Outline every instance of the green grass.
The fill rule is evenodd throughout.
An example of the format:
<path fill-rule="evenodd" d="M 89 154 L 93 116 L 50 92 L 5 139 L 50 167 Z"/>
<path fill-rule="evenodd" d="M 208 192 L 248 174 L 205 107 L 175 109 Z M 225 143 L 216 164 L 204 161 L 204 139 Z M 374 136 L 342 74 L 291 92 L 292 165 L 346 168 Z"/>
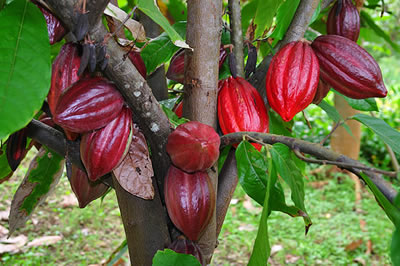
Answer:
<path fill-rule="evenodd" d="M 309 175 L 306 179 L 306 206 L 313 223 L 306 237 L 304 233 L 304 224 L 302 218 L 293 218 L 281 213 L 273 212 L 268 220 L 269 232 L 271 246 L 280 245 L 284 248 L 274 254 L 269 261 L 275 265 L 287 264 L 291 258 L 294 265 L 358 265 L 354 262 L 355 258 L 364 260 L 367 265 L 390 265 L 389 250 L 393 226 L 375 201 L 368 189 L 364 188 L 362 194 L 361 211 L 356 212 L 354 202 L 354 186 L 351 179 L 343 176 L 339 179 L 323 177 L 327 184 L 320 188 L 313 188 L 310 183 L 317 179 Z M 115 248 L 124 240 L 124 234 L 116 199 L 113 191 L 106 196 L 103 202 L 97 200 L 84 209 L 73 207 L 62 208 L 61 204 L 64 196 L 72 193 L 67 180 L 64 176 L 54 192 L 45 203 L 37 208 L 32 218 L 24 228 L 17 230 L 13 236 L 24 234 L 30 241 L 42 236 L 57 235 L 64 237 L 61 241 L 53 245 L 25 249 L 23 253 L 0 255 L 0 264 L 5 265 L 86 265 L 104 262 Z M 255 202 L 248 198 L 239 185 L 236 191 L 219 238 L 219 244 L 211 265 L 246 265 L 250 256 L 261 213 L 261 209 Z M 9 207 L 13 196 L 27 168 L 27 162 L 11 180 L 0 185 L 0 212 Z M 345 247 L 352 242 L 360 239 L 364 242 L 353 251 L 346 251 Z M 365 255 L 367 240 L 372 240 L 373 250 L 372 255 Z M 360 229 L 360 219 L 366 222 L 365 232 Z M 0 225 L 8 228 L 7 222 L 0 220 Z"/>

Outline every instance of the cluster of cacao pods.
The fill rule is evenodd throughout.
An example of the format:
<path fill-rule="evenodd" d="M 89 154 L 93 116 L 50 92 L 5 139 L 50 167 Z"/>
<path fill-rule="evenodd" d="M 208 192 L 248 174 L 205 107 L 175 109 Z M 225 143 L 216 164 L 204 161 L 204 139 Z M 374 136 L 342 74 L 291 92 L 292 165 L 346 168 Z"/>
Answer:
<path fill-rule="evenodd" d="M 309 104 L 314 103 L 318 104 L 329 92 L 330 87 L 350 98 L 357 99 L 363 99 L 373 97 L 385 97 L 387 93 L 379 66 L 371 55 L 356 43 L 360 29 L 360 18 L 357 10 L 351 0 L 339 0 L 331 9 L 328 17 L 327 26 L 328 35 L 322 35 L 316 38 L 310 45 L 303 41 L 292 42 L 284 46 L 273 58 L 269 67 L 266 79 L 266 90 L 269 105 L 286 121 L 290 121 L 297 113 L 305 109 Z"/>
<path fill-rule="evenodd" d="M 169 135 L 166 150 L 170 157 L 173 165 L 171 165 L 165 178 L 164 185 L 165 202 L 167 207 L 168 213 L 172 221 L 179 230 L 183 232 L 186 237 L 192 241 L 196 242 L 208 224 L 214 212 L 216 199 L 215 192 L 213 185 L 206 171 L 218 160 L 219 154 L 220 139 L 218 135 L 212 127 L 196 121 L 190 121 L 179 126 Z M 194 242 L 192 245 L 197 246 Z M 199 250 L 196 246 L 195 250 Z"/>

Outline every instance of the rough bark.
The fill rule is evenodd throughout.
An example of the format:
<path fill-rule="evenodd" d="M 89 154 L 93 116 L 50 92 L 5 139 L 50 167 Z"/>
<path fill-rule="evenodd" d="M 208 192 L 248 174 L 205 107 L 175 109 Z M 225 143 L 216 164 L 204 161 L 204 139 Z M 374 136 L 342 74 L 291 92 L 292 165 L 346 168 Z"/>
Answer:
<path fill-rule="evenodd" d="M 215 129 L 217 125 L 217 98 L 218 66 L 220 45 L 222 4 L 222 0 L 205 0 L 201 1 L 193 0 L 188 0 L 187 42 L 193 50 L 186 50 L 185 63 L 185 81 L 183 105 L 183 116 L 213 126 Z M 216 243 L 216 216 L 214 211 L 213 217 L 204 232 L 199 241 L 199 245 L 207 262 L 210 262 Z M 210 177 L 217 192 L 217 175 L 216 166 L 214 166 L 213 171 L 207 171 Z"/>

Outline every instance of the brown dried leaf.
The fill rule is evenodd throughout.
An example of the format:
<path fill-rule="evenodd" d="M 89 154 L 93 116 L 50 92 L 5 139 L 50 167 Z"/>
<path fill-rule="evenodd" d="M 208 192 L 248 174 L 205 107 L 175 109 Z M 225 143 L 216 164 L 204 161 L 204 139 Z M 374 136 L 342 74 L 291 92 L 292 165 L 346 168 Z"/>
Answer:
<path fill-rule="evenodd" d="M 154 174 L 150 158 L 146 141 L 144 136 L 135 124 L 133 130 L 132 142 L 131 142 L 128 153 L 119 166 L 112 171 L 119 183 L 125 190 L 134 195 L 144 199 L 154 199 L 154 190 L 151 179 Z"/>
<path fill-rule="evenodd" d="M 19 236 L 11 238 L 7 238 L 5 237 L 0 239 L 0 254 L 7 253 L 15 253 L 20 252 L 21 247 L 22 247 L 28 242 L 28 238 L 24 235 L 19 235 Z"/>
<path fill-rule="evenodd" d="M 63 237 L 61 236 L 45 236 L 38 238 L 32 241 L 27 244 L 28 247 L 47 246 L 54 244 L 62 240 Z"/>
<path fill-rule="evenodd" d="M 347 245 L 345 248 L 346 251 L 353 251 L 359 247 L 363 242 L 363 241 L 361 238 L 360 240 L 354 241 Z"/>

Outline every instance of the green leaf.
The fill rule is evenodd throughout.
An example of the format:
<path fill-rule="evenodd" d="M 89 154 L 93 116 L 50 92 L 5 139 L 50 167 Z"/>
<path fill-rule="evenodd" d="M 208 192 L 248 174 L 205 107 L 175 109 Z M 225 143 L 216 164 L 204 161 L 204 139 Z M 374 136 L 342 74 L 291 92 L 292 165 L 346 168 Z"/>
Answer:
<path fill-rule="evenodd" d="M 259 152 L 247 141 L 242 141 L 238 146 L 235 153 L 237 163 L 238 179 L 245 192 L 252 198 L 256 201 L 262 205 L 264 201 L 267 184 L 267 168 L 264 156 Z"/>
<path fill-rule="evenodd" d="M 365 22 L 371 29 L 375 31 L 375 33 L 386 41 L 393 49 L 399 53 L 400 53 L 400 47 L 397 43 L 393 42 L 391 36 L 385 32 L 375 23 L 373 18 L 366 12 L 365 11 L 361 11 L 360 14 L 360 16 L 363 22 Z"/>
<path fill-rule="evenodd" d="M 50 48 L 46 22 L 43 15 L 37 7 L 29 1 L 19 0 L 15 0 L 4 8 L 0 13 L 0 31 L 2 35 L 2 40 L 0 43 L 0 63 L 1 67 L 0 74 L 0 139 L 4 139 L 7 136 L 28 124 L 34 115 L 40 108 L 49 90 L 51 73 Z"/>
<path fill-rule="evenodd" d="M 256 25 L 255 36 L 257 38 L 263 36 L 265 31 L 269 30 L 272 24 L 275 15 L 278 9 L 282 2 L 281 0 L 258 0 L 257 9 L 252 11 L 255 12 L 254 19 L 254 24 Z"/>
<path fill-rule="evenodd" d="M 292 120 L 288 122 L 283 121 L 281 117 L 276 113 L 271 110 L 269 112 L 269 129 L 271 134 L 274 134 L 288 136 L 292 136 L 291 130 L 293 126 L 294 122 Z"/>
<path fill-rule="evenodd" d="M 314 12 L 314 13 L 309 24 L 311 24 L 315 21 L 316 21 L 320 14 L 321 10 L 321 1 L 320 1 L 315 11 Z"/>
<path fill-rule="evenodd" d="M 262 214 L 261 217 L 256 238 L 251 256 L 248 265 L 251 266 L 267 265 L 267 262 L 270 255 L 270 250 L 271 250 L 269 241 L 268 230 L 268 225 L 267 223 L 268 217 L 271 211 L 270 206 L 270 193 L 273 187 L 277 180 L 277 174 L 274 165 L 270 157 L 268 161 L 269 175 L 268 186 L 265 195 Z"/>
<path fill-rule="evenodd" d="M 274 39 L 272 46 L 276 46 L 275 45 L 278 41 L 283 39 L 296 11 L 298 6 L 300 2 L 300 0 L 295 0 L 291 1 L 285 1 L 279 8 L 277 12 L 276 19 L 276 23 L 277 25 L 270 37 Z"/>
<path fill-rule="evenodd" d="M 10 230 L 10 234 L 16 229 L 23 226 L 32 213 L 34 209 L 44 201 L 47 196 L 58 183 L 62 175 L 64 166 L 64 158 L 54 152 L 49 151 L 45 146 L 42 146 L 38 153 L 32 161 L 22 183 L 17 190 L 12 201 L 9 220 Z"/>
<path fill-rule="evenodd" d="M 285 182 L 289 185 L 291 192 L 291 198 L 297 208 L 298 208 L 302 211 L 301 215 L 304 219 L 305 224 L 307 229 L 312 224 L 311 220 L 308 215 L 304 203 L 304 195 L 305 197 L 303 175 L 292 158 L 292 152 L 286 145 L 279 143 L 273 145 L 273 148 L 270 150 L 273 162 L 276 170 Z"/>
<path fill-rule="evenodd" d="M 167 33 L 164 32 L 154 39 L 142 50 L 141 55 L 146 66 L 147 72 L 149 74 L 153 72 L 157 68 L 164 63 L 171 59 L 175 52 L 180 49 L 174 45 Z M 185 36 L 186 30 L 186 22 L 178 22 L 173 25 L 173 28 L 183 36 Z"/>
<path fill-rule="evenodd" d="M 218 174 L 220 173 L 225 162 L 228 156 L 232 146 L 230 145 L 226 147 L 220 152 L 220 154 L 218 160 Z"/>
<path fill-rule="evenodd" d="M 6 154 L 6 149 L 7 143 L 4 143 L 1 148 L 0 163 L 0 185 L 2 182 L 2 180 L 8 179 L 10 175 L 14 174 L 9 165 Z"/>
<path fill-rule="evenodd" d="M 399 253 L 400 247 L 400 225 L 398 225 L 393 234 L 391 246 L 391 259 L 394 266 L 400 266 L 400 251 Z"/>
<path fill-rule="evenodd" d="M 246 32 L 248 27 L 249 27 L 250 23 L 254 16 L 254 10 L 256 10 L 258 4 L 258 0 L 255 0 L 251 1 L 247 1 L 242 8 L 241 16 L 242 24 L 242 29 L 244 33 Z"/>
<path fill-rule="evenodd" d="M 330 105 L 324 100 L 323 100 L 316 106 L 318 106 L 327 113 L 328 116 L 336 123 L 337 123 L 344 120 L 340 115 L 336 109 L 336 108 Z M 351 130 L 347 124 L 344 124 L 342 125 L 351 136 L 354 136 Z"/>
<path fill-rule="evenodd" d="M 168 11 L 176 22 L 181 21 L 186 21 L 187 19 L 187 8 L 184 2 L 180 0 L 169 0 L 168 3 L 166 3 L 168 10 Z"/>
<path fill-rule="evenodd" d="M 400 154 L 400 132 L 399 132 L 391 127 L 384 121 L 378 118 L 373 117 L 363 114 L 357 114 L 352 117 L 352 118 L 362 123 L 369 128 L 381 138 L 384 142 L 390 146 L 395 153 Z"/>
<path fill-rule="evenodd" d="M 189 120 L 185 118 L 179 118 L 172 110 L 168 108 L 163 105 L 161 105 L 162 108 L 164 112 L 167 116 L 169 120 L 171 123 L 175 128 L 181 124 L 188 122 Z"/>
<path fill-rule="evenodd" d="M 184 48 L 190 48 L 186 43 L 182 37 L 169 23 L 167 19 L 163 16 L 158 7 L 156 4 L 156 1 L 142 0 L 137 0 L 137 7 L 144 13 L 148 16 L 155 22 L 163 28 L 168 35 L 172 41 L 172 43 L 176 46 Z"/>
<path fill-rule="evenodd" d="M 357 110 L 364 111 L 379 111 L 375 98 L 370 98 L 358 100 L 356 99 L 352 99 L 345 96 L 343 96 L 344 98 L 352 108 Z"/>
<path fill-rule="evenodd" d="M 117 248 L 110 256 L 107 261 L 108 261 L 107 266 L 112 266 L 125 254 L 128 249 L 127 240 L 125 239 Z"/>
<path fill-rule="evenodd" d="M 154 257 L 152 265 L 155 266 L 201 266 L 200 262 L 192 255 L 188 254 L 176 253 L 175 251 L 168 249 L 162 250 L 164 251 L 158 250 Z"/>

